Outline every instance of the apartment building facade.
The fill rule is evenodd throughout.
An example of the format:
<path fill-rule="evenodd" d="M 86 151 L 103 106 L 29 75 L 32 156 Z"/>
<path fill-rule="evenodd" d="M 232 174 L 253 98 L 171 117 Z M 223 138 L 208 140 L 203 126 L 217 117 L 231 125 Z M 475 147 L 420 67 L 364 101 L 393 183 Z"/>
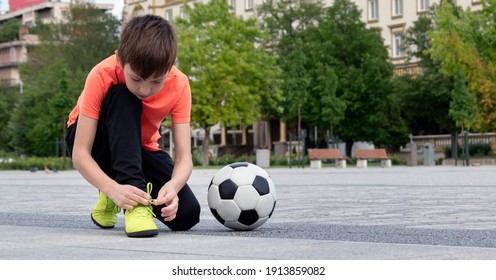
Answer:
<path fill-rule="evenodd" d="M 380 28 L 386 46 L 388 46 L 391 61 L 395 66 L 395 73 L 399 75 L 416 71 L 415 61 L 406 62 L 406 52 L 404 46 L 404 35 L 409 27 L 422 15 L 429 13 L 431 5 L 439 4 L 441 0 L 355 0 L 353 1 L 362 11 L 362 21 L 366 23 L 368 27 L 375 27 Z M 480 10 L 482 6 L 480 0 L 449 0 L 455 5 L 473 10 Z"/>
<path fill-rule="evenodd" d="M 362 21 L 366 23 L 368 27 L 377 27 L 381 29 L 385 44 L 389 47 L 391 62 L 395 64 L 398 71 L 408 71 L 408 65 L 405 54 L 403 37 L 406 31 L 421 15 L 429 12 L 429 8 L 435 4 L 439 4 L 440 0 L 351 0 L 362 12 Z M 135 16 L 150 13 L 159 15 L 169 20 L 182 16 L 183 0 L 125 0 L 123 15 L 124 19 Z M 255 16 L 256 8 L 266 0 L 226 0 L 232 8 L 233 13 L 245 17 L 250 17 Z M 456 5 L 474 10 L 481 9 L 481 0 L 450 0 Z M 324 5 L 331 5 L 335 0 L 323 0 Z M 203 2 L 208 2 L 208 0 L 197 0 Z"/>
<path fill-rule="evenodd" d="M 0 28 L 7 21 L 13 19 L 19 20 L 21 27 L 19 35 L 19 40 L 8 42 L 0 43 L 0 82 L 4 83 L 11 86 L 19 86 L 22 92 L 22 81 L 18 69 L 19 65 L 27 61 L 28 57 L 28 46 L 38 43 L 37 36 L 29 33 L 29 27 L 33 26 L 38 21 L 45 23 L 55 22 L 60 21 L 63 17 L 64 12 L 68 10 L 70 6 L 70 2 L 60 2 L 60 0 L 17 0 L 13 1 L 11 0 L 9 12 L 0 15 Z M 95 4 L 97 8 L 106 11 L 113 9 L 113 4 Z"/>

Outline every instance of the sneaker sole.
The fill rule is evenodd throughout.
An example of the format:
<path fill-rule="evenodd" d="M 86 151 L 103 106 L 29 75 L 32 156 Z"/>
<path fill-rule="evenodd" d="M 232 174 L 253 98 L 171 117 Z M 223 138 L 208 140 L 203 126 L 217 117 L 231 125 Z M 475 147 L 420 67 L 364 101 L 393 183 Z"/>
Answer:
<path fill-rule="evenodd" d="M 94 224 L 103 229 L 110 229 L 115 227 L 115 225 L 108 226 L 104 226 L 100 224 L 95 220 L 91 214 L 90 213 L 91 220 L 92 220 Z"/>
<path fill-rule="evenodd" d="M 158 235 L 158 229 L 151 229 L 153 230 L 149 230 L 134 232 L 126 232 L 126 235 L 129 237 L 152 237 Z"/>

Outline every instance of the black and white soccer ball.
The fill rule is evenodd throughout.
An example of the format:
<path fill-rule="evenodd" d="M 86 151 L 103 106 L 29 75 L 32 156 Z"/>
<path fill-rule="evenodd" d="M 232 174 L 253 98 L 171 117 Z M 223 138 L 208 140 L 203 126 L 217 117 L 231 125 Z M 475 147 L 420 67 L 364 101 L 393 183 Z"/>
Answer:
<path fill-rule="evenodd" d="M 271 216 L 274 210 L 276 203 L 276 192 L 274 184 L 269 175 L 265 170 L 258 166 L 247 162 L 237 162 L 225 166 L 218 171 L 213 177 L 208 189 L 208 204 L 213 215 L 220 223 L 229 228 L 236 230 L 252 230 L 264 224 Z"/>

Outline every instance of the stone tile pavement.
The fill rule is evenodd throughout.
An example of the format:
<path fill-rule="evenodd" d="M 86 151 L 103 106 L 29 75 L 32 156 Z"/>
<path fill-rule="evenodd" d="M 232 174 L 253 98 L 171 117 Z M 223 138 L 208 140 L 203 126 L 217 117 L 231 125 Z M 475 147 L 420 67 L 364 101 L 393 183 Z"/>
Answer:
<path fill-rule="evenodd" d="M 207 187 L 217 169 L 195 169 L 188 182 L 202 204 L 201 223 L 188 232 L 171 232 L 161 224 L 159 236 L 147 239 L 130 239 L 125 236 L 123 216 L 120 215 L 116 228 L 109 230 L 98 229 L 90 220 L 89 215 L 97 198 L 97 191 L 75 171 L 65 171 L 52 174 L 24 171 L 1 171 L 0 177 L 0 260 L 19 259 L 23 260 L 98 259 L 122 260 L 129 259 L 160 259 L 180 260 L 189 259 L 218 260 L 222 259 L 275 260 L 384 260 L 464 259 L 496 260 L 496 166 L 460 167 L 447 166 L 386 168 L 372 167 L 365 169 L 350 168 L 344 169 L 328 168 L 316 169 L 304 168 L 267 168 L 277 188 L 278 201 L 273 217 L 256 231 L 236 232 L 223 227 L 212 217 L 207 204 Z"/>

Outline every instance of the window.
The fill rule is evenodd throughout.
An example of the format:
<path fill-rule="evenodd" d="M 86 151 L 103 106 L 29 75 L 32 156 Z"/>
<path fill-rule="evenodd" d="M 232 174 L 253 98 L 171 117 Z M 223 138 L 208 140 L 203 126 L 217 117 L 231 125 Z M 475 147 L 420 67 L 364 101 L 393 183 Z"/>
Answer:
<path fill-rule="evenodd" d="M 378 0 L 369 0 L 368 3 L 368 11 L 369 21 L 373 21 L 378 19 Z"/>
<path fill-rule="evenodd" d="M 253 0 L 245 0 L 245 10 L 253 10 Z"/>
<path fill-rule="evenodd" d="M 396 58 L 400 58 L 404 56 L 403 32 L 396 32 L 394 33 L 393 34 L 393 57 Z"/>
<path fill-rule="evenodd" d="M 403 13 L 403 0 L 392 0 L 393 2 L 393 17 L 401 16 Z"/>
<path fill-rule="evenodd" d="M 428 10 L 429 8 L 429 0 L 417 0 L 418 2 L 418 12 L 424 12 Z"/>
<path fill-rule="evenodd" d="M 10 47 L 9 54 L 10 52 L 10 62 L 17 62 L 17 51 L 15 47 Z"/>
<path fill-rule="evenodd" d="M 184 7 L 180 7 L 180 18 L 183 19 L 187 20 L 188 18 L 188 17 L 183 8 Z"/>
<path fill-rule="evenodd" d="M 231 13 L 235 13 L 236 7 L 236 0 L 229 0 L 230 11 Z"/>
<path fill-rule="evenodd" d="M 173 19 L 173 10 L 171 9 L 169 9 L 165 11 L 165 19 L 169 20 L 170 21 L 174 20 Z"/>

